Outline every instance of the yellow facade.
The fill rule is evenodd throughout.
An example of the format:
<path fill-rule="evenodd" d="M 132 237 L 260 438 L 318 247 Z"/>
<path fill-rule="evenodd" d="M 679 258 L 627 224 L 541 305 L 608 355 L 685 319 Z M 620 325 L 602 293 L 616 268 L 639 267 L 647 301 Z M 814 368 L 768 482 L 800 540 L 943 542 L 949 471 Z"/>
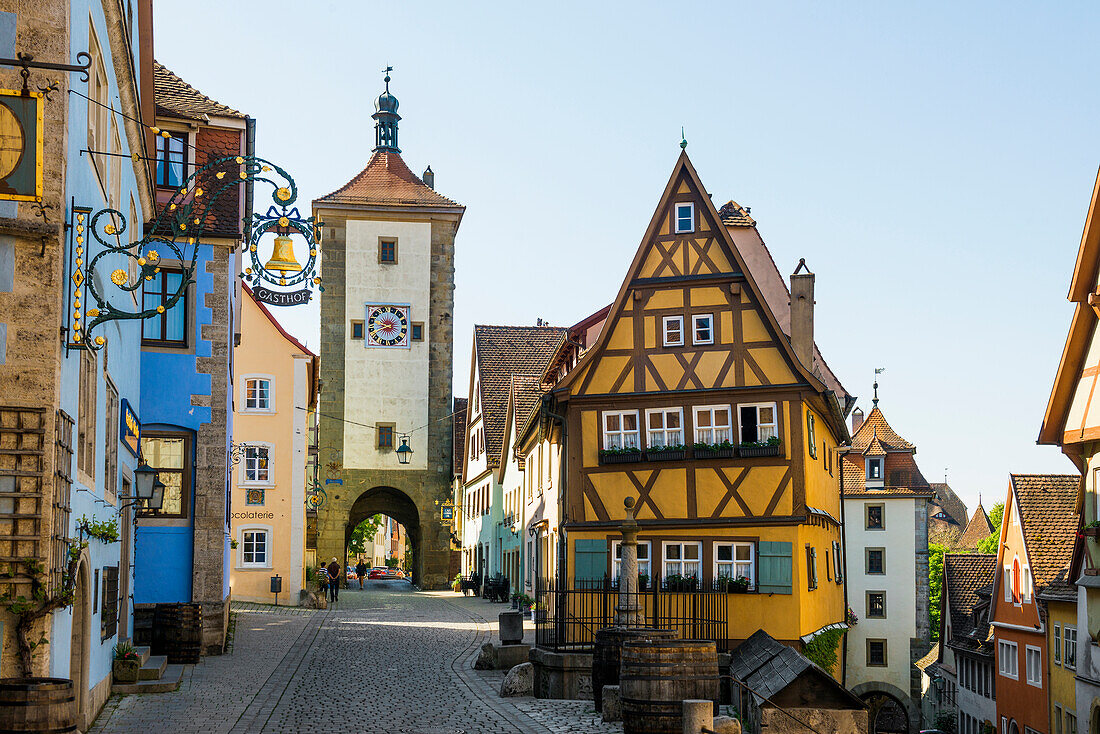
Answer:
<path fill-rule="evenodd" d="M 247 290 L 241 299 L 241 341 L 235 352 L 234 379 L 234 441 L 238 447 L 232 474 L 231 531 L 234 544 L 230 583 L 234 599 L 272 603 L 276 600 L 271 590 L 271 576 L 279 575 L 283 581 L 278 603 L 298 604 L 299 591 L 304 588 L 306 448 L 308 409 L 315 401 L 316 357 L 283 331 Z"/>
<path fill-rule="evenodd" d="M 1047 601 L 1047 648 L 1049 652 L 1049 670 L 1050 732 L 1067 731 L 1065 715 L 1069 714 L 1076 717 L 1075 677 L 1077 669 L 1076 661 L 1077 607 L 1074 601 Z M 1067 627 L 1071 634 L 1067 636 Z"/>
<path fill-rule="evenodd" d="M 690 571 L 704 589 L 728 576 L 752 574 L 753 593 L 729 595 L 731 639 L 744 639 L 760 628 L 780 640 L 793 641 L 845 619 L 844 589 L 836 556 L 841 543 L 839 486 L 836 447 L 848 437 L 837 395 L 814 374 L 812 365 L 802 365 L 685 155 L 680 160 L 598 340 L 554 391 L 558 403 L 568 406 L 568 458 L 564 527 L 567 533 L 568 580 L 599 576 L 602 557 L 606 576 L 616 576 L 614 546 L 627 497 L 636 499 L 641 544 L 649 543 L 649 571 L 654 577 Z M 716 452 L 696 448 L 695 443 L 721 444 L 724 439 L 735 447 Z M 731 552 L 751 554 L 746 564 L 727 563 Z M 679 452 L 661 452 L 662 442 L 685 444 Z M 690 204 L 690 233 L 683 230 L 685 206 Z M 638 453 L 623 457 L 623 446 L 636 448 Z"/>

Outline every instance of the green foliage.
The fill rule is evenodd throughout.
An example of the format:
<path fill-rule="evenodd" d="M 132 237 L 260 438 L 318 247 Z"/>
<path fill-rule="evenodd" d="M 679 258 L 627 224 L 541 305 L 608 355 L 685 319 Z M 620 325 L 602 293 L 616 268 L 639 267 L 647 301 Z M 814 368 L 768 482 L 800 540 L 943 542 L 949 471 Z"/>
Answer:
<path fill-rule="evenodd" d="M 1000 531 L 1004 512 L 1004 503 L 996 503 L 991 509 L 988 515 L 994 530 L 988 537 L 978 543 L 977 547 L 977 551 L 983 553 L 996 554 L 998 551 Z"/>
<path fill-rule="evenodd" d="M 641 453 L 640 449 L 636 447 L 626 447 L 622 448 L 613 448 L 603 449 L 599 452 L 601 456 L 630 455 L 636 455 Z"/>
<path fill-rule="evenodd" d="M 392 558 L 386 558 L 384 562 L 387 568 L 397 568 L 399 564 L 398 563 L 398 559 L 390 557 Z"/>
<path fill-rule="evenodd" d="M 382 515 L 376 515 L 363 521 L 357 525 L 353 532 L 348 544 L 348 554 L 354 557 L 365 554 L 367 541 L 373 538 L 377 531 L 383 524 L 385 520 Z"/>
<path fill-rule="evenodd" d="M 803 646 L 802 654 L 831 675 L 838 660 L 838 649 L 839 643 L 844 633 L 844 629 L 834 629 L 820 633 Z"/>
<path fill-rule="evenodd" d="M 948 550 L 946 546 L 936 543 L 930 543 L 928 547 L 929 579 L 929 614 L 931 637 L 933 641 L 938 640 L 940 632 L 940 613 L 943 585 L 943 555 Z"/>
<path fill-rule="evenodd" d="M 129 642 L 122 642 L 114 645 L 114 660 L 137 660 L 140 658 L 133 645 Z"/>
<path fill-rule="evenodd" d="M 692 447 L 697 450 L 715 451 L 722 449 L 731 449 L 735 446 L 728 440 L 717 443 L 695 442 Z M 747 446 L 753 446 L 757 444 L 743 444 Z"/>
<path fill-rule="evenodd" d="M 1001 526 L 1004 510 L 1004 502 L 995 503 L 988 514 L 991 523 L 996 531 L 999 531 Z"/>
<path fill-rule="evenodd" d="M 113 519 L 102 521 L 94 519 L 89 520 L 87 517 L 82 515 L 78 522 L 77 527 L 88 536 L 109 544 L 119 541 L 120 537 L 117 521 Z"/>
<path fill-rule="evenodd" d="M 945 732 L 945 734 L 956 734 L 957 730 L 957 714 L 953 711 L 942 711 L 936 715 L 934 722 L 935 728 Z"/>

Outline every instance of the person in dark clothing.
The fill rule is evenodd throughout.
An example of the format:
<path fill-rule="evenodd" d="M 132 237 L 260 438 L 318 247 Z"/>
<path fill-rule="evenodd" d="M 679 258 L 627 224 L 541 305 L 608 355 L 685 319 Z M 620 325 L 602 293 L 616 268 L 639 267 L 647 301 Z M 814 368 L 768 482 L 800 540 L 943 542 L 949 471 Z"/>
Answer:
<path fill-rule="evenodd" d="M 330 592 L 329 599 L 332 603 L 338 601 L 338 595 L 340 580 L 340 576 L 342 568 L 334 556 L 327 568 L 328 574 L 330 579 L 329 584 L 329 588 Z"/>
<path fill-rule="evenodd" d="M 368 568 L 364 561 L 361 558 L 356 566 L 356 573 L 359 583 L 361 590 L 363 587 L 363 583 L 364 579 L 368 572 Z"/>

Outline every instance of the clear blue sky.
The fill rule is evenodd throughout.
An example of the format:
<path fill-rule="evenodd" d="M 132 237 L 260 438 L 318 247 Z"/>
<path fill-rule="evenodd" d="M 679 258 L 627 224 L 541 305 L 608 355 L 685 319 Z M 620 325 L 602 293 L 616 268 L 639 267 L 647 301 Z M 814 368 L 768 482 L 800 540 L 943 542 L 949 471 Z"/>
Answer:
<path fill-rule="evenodd" d="M 1034 445 L 1071 315 L 1065 297 L 1100 156 L 1100 97 L 1095 93 L 1100 7 L 1094 4 L 972 3 L 526 3 L 161 2 L 156 6 L 156 57 L 203 92 L 258 119 L 258 152 L 293 172 L 307 201 L 341 186 L 367 163 L 373 143 L 372 107 L 384 65 L 395 66 L 391 88 L 401 101 L 401 148 L 414 172 L 432 164 L 438 190 L 468 206 L 456 244 L 455 393 L 466 395 L 472 324 L 574 323 L 613 299 L 675 162 L 683 125 L 692 159 L 717 204 L 732 198 L 749 207 L 781 271 L 787 275 L 803 256 L 817 275 L 817 340 L 828 362 L 868 411 L 874 367 L 883 366 L 881 404 L 895 429 L 919 446 L 917 459 L 928 480 L 948 479 L 972 509 L 980 491 L 987 506 L 1004 497 L 1009 472 L 1070 471 L 1058 450 Z M 316 313 L 285 311 L 287 325 L 316 347 Z"/>

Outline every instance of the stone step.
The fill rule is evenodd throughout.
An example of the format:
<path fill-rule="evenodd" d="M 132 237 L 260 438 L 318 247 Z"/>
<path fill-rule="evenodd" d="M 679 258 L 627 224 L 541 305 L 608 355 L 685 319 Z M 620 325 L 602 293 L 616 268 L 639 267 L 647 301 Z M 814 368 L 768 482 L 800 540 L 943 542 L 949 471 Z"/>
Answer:
<path fill-rule="evenodd" d="M 150 656 L 139 670 L 139 680 L 156 680 L 161 678 L 167 666 L 167 656 Z"/>
<path fill-rule="evenodd" d="M 181 681 L 185 665 L 167 665 L 161 678 L 156 680 L 141 680 L 136 683 L 128 684 L 113 684 L 112 689 L 112 694 L 133 694 L 154 693 L 174 691 L 178 689 Z"/>
<path fill-rule="evenodd" d="M 140 657 L 140 661 L 143 666 L 147 662 L 151 655 L 151 648 L 148 646 L 135 646 L 134 650 Z"/>

